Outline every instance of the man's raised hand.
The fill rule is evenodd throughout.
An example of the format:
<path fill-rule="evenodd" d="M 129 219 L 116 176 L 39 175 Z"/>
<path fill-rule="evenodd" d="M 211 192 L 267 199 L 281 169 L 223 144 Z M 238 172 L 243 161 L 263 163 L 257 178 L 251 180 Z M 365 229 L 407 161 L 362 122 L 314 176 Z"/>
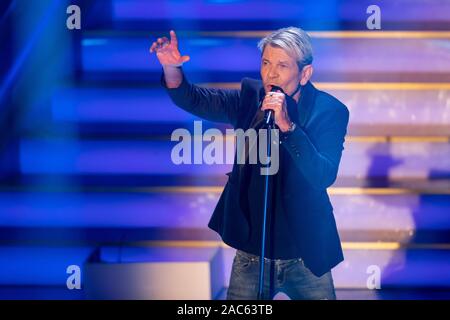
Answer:
<path fill-rule="evenodd" d="M 150 48 L 150 53 L 156 52 L 157 57 L 162 66 L 168 66 L 177 67 L 190 60 L 190 56 L 181 56 L 181 55 L 178 49 L 178 41 L 176 36 L 175 31 L 171 30 L 170 33 L 170 41 L 165 37 L 159 38 L 154 42 Z"/>

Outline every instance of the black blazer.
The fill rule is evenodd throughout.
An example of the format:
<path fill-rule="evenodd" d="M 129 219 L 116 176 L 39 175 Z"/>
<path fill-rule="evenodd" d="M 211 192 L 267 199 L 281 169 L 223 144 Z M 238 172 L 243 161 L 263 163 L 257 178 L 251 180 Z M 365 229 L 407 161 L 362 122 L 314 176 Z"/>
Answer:
<path fill-rule="evenodd" d="M 289 219 L 290 231 L 294 236 L 306 266 L 317 276 L 323 275 L 344 259 L 340 241 L 327 190 L 335 181 L 343 149 L 349 117 L 349 112 L 345 105 L 327 93 L 317 90 L 309 81 L 303 88 L 298 105 L 293 107 L 296 111 L 296 118 L 291 118 L 297 125 L 295 131 L 281 138 L 281 147 L 285 147 L 292 159 L 289 163 L 289 175 L 284 187 L 284 207 Z M 190 84 L 184 75 L 180 87 L 173 89 L 167 89 L 163 75 L 161 81 L 174 103 L 183 109 L 206 120 L 232 124 L 235 129 L 248 129 L 258 107 L 259 101 L 265 93 L 261 81 L 247 78 L 242 79 L 240 90 L 209 89 Z M 220 234 L 224 242 L 233 247 L 238 248 L 249 238 L 249 226 L 247 213 L 242 208 L 242 197 L 248 194 L 241 189 L 245 182 L 236 160 L 208 226 Z"/>

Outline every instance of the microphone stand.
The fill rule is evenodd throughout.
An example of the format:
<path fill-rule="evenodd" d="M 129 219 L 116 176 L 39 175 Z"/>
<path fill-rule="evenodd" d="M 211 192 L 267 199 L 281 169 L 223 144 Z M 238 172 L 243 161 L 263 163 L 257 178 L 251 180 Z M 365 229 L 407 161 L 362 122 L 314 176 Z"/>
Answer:
<path fill-rule="evenodd" d="M 261 243 L 260 266 L 260 276 L 259 281 L 258 300 L 263 300 L 264 296 L 263 292 L 264 288 L 264 278 L 265 256 L 266 232 L 267 213 L 269 201 L 268 195 L 269 187 L 269 171 L 271 155 L 271 131 L 274 126 L 274 116 L 273 111 L 267 114 L 265 121 L 265 127 L 267 130 L 267 159 L 265 180 L 264 195 L 264 205 L 263 214 L 262 233 Z"/>

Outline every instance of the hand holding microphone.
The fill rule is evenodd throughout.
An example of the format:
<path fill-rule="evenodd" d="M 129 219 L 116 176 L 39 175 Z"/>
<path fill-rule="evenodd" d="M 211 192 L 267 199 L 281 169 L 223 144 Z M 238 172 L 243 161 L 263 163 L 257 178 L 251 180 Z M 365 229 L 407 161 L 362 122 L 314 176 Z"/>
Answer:
<path fill-rule="evenodd" d="M 291 126 L 292 122 L 289 117 L 287 109 L 287 105 L 284 92 L 280 87 L 276 86 L 272 86 L 271 92 L 268 92 L 264 98 L 262 105 L 261 110 L 266 111 L 266 123 L 270 123 L 270 121 L 274 121 L 279 128 L 282 132 L 287 132 Z"/>

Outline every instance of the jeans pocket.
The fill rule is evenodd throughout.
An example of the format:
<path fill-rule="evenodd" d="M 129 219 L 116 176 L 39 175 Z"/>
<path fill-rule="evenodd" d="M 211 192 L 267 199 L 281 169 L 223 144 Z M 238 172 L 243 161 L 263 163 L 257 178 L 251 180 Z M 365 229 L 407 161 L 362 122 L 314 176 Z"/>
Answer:
<path fill-rule="evenodd" d="M 287 273 L 288 272 L 292 270 L 292 269 L 297 268 L 304 267 L 304 264 L 302 259 L 301 258 L 298 258 L 294 259 L 286 260 L 283 267 Z"/>
<path fill-rule="evenodd" d="M 250 268 L 253 263 L 255 260 L 254 258 L 243 252 L 239 251 L 237 251 L 233 262 L 233 266 L 236 271 L 244 271 Z"/>

